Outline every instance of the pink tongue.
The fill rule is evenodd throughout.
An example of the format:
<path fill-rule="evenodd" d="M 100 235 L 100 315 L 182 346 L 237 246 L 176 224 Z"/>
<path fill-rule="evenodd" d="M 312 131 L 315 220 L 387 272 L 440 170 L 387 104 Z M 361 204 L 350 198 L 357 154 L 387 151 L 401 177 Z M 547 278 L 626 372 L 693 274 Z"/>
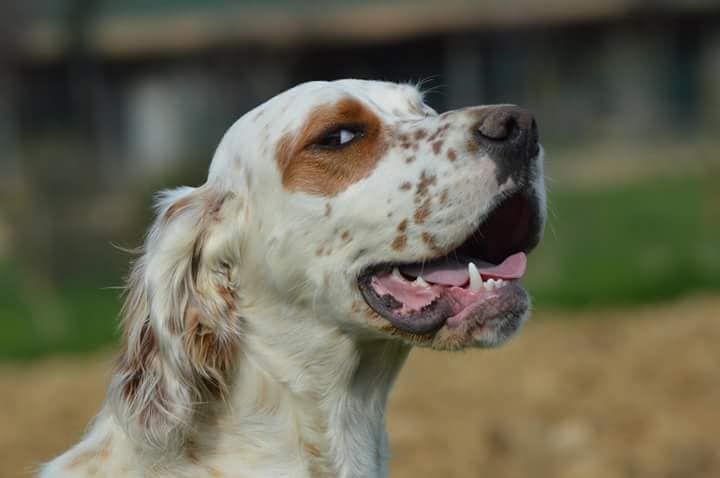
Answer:
<path fill-rule="evenodd" d="M 468 263 L 472 261 L 476 266 L 484 281 L 491 278 L 508 280 L 521 278 L 525 273 L 527 262 L 526 253 L 520 252 L 507 257 L 499 266 L 484 261 L 467 259 L 457 260 L 447 260 L 427 264 L 402 267 L 400 271 L 409 276 L 416 277 L 420 274 L 427 281 L 432 283 L 453 286 L 461 286 L 469 281 L 468 268 Z"/>

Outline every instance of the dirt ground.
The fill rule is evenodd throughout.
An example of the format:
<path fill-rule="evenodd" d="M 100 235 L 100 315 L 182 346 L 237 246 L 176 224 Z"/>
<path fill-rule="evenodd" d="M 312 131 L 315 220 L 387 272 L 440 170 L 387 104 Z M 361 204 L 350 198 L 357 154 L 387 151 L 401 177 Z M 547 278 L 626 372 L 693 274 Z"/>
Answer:
<path fill-rule="evenodd" d="M 720 477 L 720 297 L 698 297 L 664 305 L 584 314 L 540 314 L 528 324 L 522 335 L 501 349 L 451 354 L 415 350 L 394 391 L 388 417 L 392 451 L 392 478 L 427 477 L 679 478 Z M 27 366 L 0 367 L 0 478 L 27 476 L 37 463 L 46 460 L 75 442 L 101 402 L 108 377 L 110 354 L 101 354 L 90 359 L 56 359 Z"/>

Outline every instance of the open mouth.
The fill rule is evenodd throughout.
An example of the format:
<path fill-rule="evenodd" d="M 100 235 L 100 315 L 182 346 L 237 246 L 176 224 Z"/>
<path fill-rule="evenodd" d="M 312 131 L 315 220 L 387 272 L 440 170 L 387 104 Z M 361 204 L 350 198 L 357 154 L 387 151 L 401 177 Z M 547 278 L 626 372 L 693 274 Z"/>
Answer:
<path fill-rule="evenodd" d="M 401 331 L 420 335 L 433 333 L 446 324 L 451 329 L 469 321 L 481 325 L 491 320 L 522 316 L 527 310 L 529 303 L 527 294 L 519 283 L 526 270 L 526 254 L 538 244 L 541 233 L 541 220 L 538 200 L 526 191 L 520 191 L 500 202 L 487 216 L 476 231 L 469 235 L 462 244 L 445 255 L 419 263 L 389 263 L 372 267 L 361 275 L 358 280 L 361 293 L 369 306 Z"/>

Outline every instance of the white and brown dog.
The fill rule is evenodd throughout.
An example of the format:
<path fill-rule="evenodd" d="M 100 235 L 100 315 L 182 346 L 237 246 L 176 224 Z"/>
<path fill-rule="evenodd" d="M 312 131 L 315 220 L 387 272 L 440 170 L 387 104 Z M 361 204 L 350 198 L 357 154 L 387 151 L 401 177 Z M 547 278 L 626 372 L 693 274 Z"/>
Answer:
<path fill-rule="evenodd" d="M 513 335 L 527 317 L 530 299 L 518 281 L 525 271 L 526 255 L 539 241 L 545 216 L 542 158 L 535 121 L 528 112 L 513 106 L 479 106 L 436 114 L 414 86 L 373 81 L 345 80 L 306 83 L 280 94 L 242 117 L 229 129 L 216 151 L 204 186 L 166 191 L 158 201 L 157 216 L 130 276 L 124 312 L 124 343 L 107 401 L 83 441 L 42 468 L 41 477 L 386 477 L 388 450 L 383 414 L 390 389 L 412 345 L 444 350 L 496 346 Z"/>

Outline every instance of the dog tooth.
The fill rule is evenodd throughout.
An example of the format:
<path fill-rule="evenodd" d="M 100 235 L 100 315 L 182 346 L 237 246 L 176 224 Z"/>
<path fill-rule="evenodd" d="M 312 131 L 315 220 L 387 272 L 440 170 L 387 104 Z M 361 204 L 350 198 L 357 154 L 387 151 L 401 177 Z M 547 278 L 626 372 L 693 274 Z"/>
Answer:
<path fill-rule="evenodd" d="M 496 289 L 504 286 L 507 283 L 502 279 L 498 279 L 497 281 L 496 279 L 495 285 Z"/>
<path fill-rule="evenodd" d="M 414 285 L 422 287 L 429 287 L 429 284 L 420 276 L 419 275 L 413 283 Z"/>
<path fill-rule="evenodd" d="M 496 284 L 495 285 L 495 281 L 493 279 L 489 279 L 483 283 L 485 290 L 490 291 L 494 289 Z"/>
<path fill-rule="evenodd" d="M 471 261 L 468 265 L 468 272 L 470 281 L 469 285 L 470 291 L 479 291 L 483 284 L 482 278 L 477 269 L 476 265 Z"/>
<path fill-rule="evenodd" d="M 403 276 L 401 274 L 398 268 L 399 267 L 394 267 L 392 271 L 392 276 L 397 279 L 405 280 Z"/>

